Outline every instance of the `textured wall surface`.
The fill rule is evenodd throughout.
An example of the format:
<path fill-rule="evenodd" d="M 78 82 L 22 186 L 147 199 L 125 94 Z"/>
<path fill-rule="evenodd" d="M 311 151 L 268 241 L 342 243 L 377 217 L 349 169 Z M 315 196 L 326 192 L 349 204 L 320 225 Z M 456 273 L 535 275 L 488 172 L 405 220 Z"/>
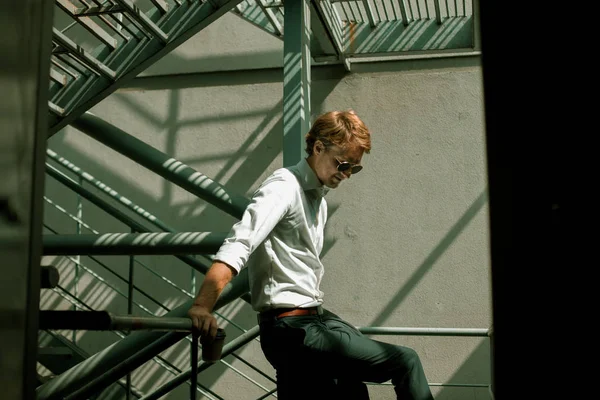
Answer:
<path fill-rule="evenodd" d="M 359 326 L 486 328 L 490 326 L 488 226 L 481 68 L 478 57 L 440 60 L 402 61 L 356 65 L 352 74 L 345 73 L 341 66 L 313 67 L 312 100 L 313 118 L 326 110 L 353 108 L 373 132 L 373 152 L 363 157 L 364 170 L 328 194 L 330 215 L 323 258 L 326 270 L 323 286 L 326 307 Z M 263 179 L 282 165 L 282 71 L 277 64 L 282 42 L 229 15 L 176 50 L 172 58 L 165 58 L 142 77 L 98 104 L 91 112 L 241 194 L 250 195 Z M 69 126 L 50 140 L 49 147 L 179 231 L 227 231 L 236 220 Z M 387 336 L 380 339 L 413 347 L 421 356 L 430 383 L 490 384 L 489 340 L 483 338 Z M 200 381 L 224 399 L 255 399 L 266 392 L 220 363 L 199 376 Z M 126 313 L 126 299 L 81 270 L 78 293 L 94 307 Z M 140 256 L 136 259 L 192 293 L 203 277 L 192 287 L 190 268 L 172 257 Z M 187 298 L 141 266 L 136 266 L 136 283 L 171 308 Z M 230 339 L 257 323 L 249 305 L 239 300 L 221 311 L 233 323 L 224 322 Z M 128 228 L 84 201 L 82 205 L 84 221 L 99 232 L 129 232 Z M 140 389 L 149 391 L 172 376 L 151 362 L 134 372 L 134 382 Z M 461 400 L 489 399 L 487 388 L 435 387 L 436 399 Z M 46 195 L 76 215 L 77 198 L 48 177 Z M 117 338 L 104 333 L 79 332 L 78 342 L 92 354 Z M 262 355 L 257 340 L 237 353 L 272 377 L 274 372 Z M 47 204 L 46 223 L 62 233 L 75 232 L 77 224 Z M 164 355 L 178 367 L 187 370 L 188 344 L 178 345 Z M 229 357 L 225 360 L 270 390 L 275 385 L 237 359 Z M 65 287 L 74 288 L 73 262 L 65 258 L 60 260 Z M 127 273 L 128 257 L 99 257 L 125 277 Z M 373 399 L 394 399 L 391 386 L 369 386 Z M 52 293 L 41 299 L 45 307 L 67 308 L 71 305 Z M 117 280 L 84 256 L 81 261 L 112 282 Z M 165 311 L 136 293 L 139 302 L 153 312 Z M 189 395 L 185 385 L 165 398 L 182 399 Z M 190 73 L 167 76 L 168 71 Z M 127 294 L 126 285 L 119 283 L 120 290 Z"/>

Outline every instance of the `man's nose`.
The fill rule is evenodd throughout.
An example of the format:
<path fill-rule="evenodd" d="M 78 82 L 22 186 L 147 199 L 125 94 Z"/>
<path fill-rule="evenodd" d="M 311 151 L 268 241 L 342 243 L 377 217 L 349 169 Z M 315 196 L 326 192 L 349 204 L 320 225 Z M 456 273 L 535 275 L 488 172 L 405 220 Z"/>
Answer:
<path fill-rule="evenodd" d="M 352 173 L 351 168 L 347 169 L 349 170 L 343 171 L 342 172 L 343 176 L 344 175 L 349 179 L 351 177 Z"/>

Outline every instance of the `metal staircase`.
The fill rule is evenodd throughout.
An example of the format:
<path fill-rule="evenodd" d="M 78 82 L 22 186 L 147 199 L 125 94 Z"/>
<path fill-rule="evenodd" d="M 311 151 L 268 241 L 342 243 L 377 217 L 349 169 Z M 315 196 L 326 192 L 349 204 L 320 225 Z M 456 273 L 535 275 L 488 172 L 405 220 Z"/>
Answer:
<path fill-rule="evenodd" d="M 55 21 L 53 29 L 53 43 L 50 75 L 49 126 L 49 136 L 54 134 L 149 66 L 237 5 L 242 0 L 158 0 L 146 1 L 116 0 L 56 0 Z"/>
<path fill-rule="evenodd" d="M 49 137 L 54 134 L 164 56 L 229 11 L 274 36 L 284 38 L 284 7 L 281 0 L 55 0 L 56 5 L 50 75 L 49 118 Z M 353 1 L 325 0 L 314 0 L 310 2 L 312 38 L 311 53 L 314 62 L 341 63 L 350 71 L 350 63 L 366 58 L 381 57 L 387 58 L 400 55 L 442 53 L 450 51 L 472 51 L 475 46 L 474 29 L 474 0 L 357 0 Z"/>

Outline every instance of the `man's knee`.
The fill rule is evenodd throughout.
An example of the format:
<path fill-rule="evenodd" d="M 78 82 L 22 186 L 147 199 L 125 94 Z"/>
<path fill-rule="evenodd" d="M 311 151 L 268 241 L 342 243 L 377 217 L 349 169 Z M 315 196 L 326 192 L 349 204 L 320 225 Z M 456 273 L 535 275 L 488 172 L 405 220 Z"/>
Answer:
<path fill-rule="evenodd" d="M 414 350 L 410 348 L 406 347 L 401 347 L 401 351 L 397 359 L 398 366 L 409 371 L 415 368 L 422 368 L 421 362 L 418 353 Z"/>

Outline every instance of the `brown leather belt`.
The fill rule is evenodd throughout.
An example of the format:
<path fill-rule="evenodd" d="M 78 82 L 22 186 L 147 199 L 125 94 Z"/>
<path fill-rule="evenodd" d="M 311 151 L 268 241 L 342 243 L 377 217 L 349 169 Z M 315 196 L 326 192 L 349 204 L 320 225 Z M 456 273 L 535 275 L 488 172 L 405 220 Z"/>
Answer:
<path fill-rule="evenodd" d="M 282 308 L 269 310 L 259 313 L 259 321 L 275 320 L 280 318 L 292 316 L 299 316 L 318 315 L 322 313 L 320 307 L 311 307 L 307 308 Z"/>

